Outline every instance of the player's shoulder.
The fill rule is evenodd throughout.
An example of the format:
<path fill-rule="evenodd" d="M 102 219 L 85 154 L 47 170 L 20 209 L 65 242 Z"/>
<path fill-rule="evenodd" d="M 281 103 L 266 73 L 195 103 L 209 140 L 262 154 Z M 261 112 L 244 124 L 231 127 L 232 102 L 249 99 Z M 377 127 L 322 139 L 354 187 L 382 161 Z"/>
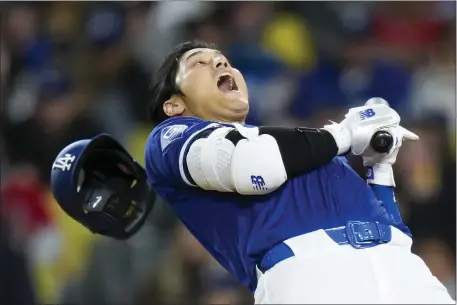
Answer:
<path fill-rule="evenodd" d="M 186 148 L 194 136 L 200 131 L 218 124 L 193 117 L 177 117 L 168 119 L 155 127 L 151 132 L 147 140 L 145 150 L 145 162 L 148 178 L 155 186 L 167 184 L 174 185 L 182 182 L 184 168 L 183 163 Z"/>
<path fill-rule="evenodd" d="M 174 117 L 166 120 L 160 124 L 155 127 L 151 132 L 148 138 L 147 143 L 147 147 L 154 146 L 158 146 L 163 150 L 170 144 L 175 141 L 183 138 L 185 134 L 189 129 L 199 125 L 205 125 L 205 121 L 198 118 L 192 117 Z"/>
<path fill-rule="evenodd" d="M 168 132 L 166 131 L 175 130 L 183 130 L 183 131 L 188 128 L 202 123 L 207 122 L 199 118 L 193 117 L 173 117 L 164 121 L 155 127 L 152 131 L 150 136 L 155 137 L 156 137 L 163 134 Z"/>

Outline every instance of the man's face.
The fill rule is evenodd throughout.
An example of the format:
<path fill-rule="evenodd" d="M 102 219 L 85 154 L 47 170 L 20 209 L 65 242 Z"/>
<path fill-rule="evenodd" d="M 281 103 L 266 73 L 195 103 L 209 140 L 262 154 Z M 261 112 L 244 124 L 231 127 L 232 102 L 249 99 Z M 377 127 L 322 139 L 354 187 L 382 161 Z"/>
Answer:
<path fill-rule="evenodd" d="M 231 67 L 227 59 L 218 51 L 212 49 L 198 48 L 186 52 L 181 58 L 179 62 L 179 68 L 176 80 L 178 86 L 184 95 L 182 98 L 185 104 L 185 112 L 203 119 L 227 122 L 243 122 L 249 111 L 247 86 L 242 75 L 238 70 Z"/>

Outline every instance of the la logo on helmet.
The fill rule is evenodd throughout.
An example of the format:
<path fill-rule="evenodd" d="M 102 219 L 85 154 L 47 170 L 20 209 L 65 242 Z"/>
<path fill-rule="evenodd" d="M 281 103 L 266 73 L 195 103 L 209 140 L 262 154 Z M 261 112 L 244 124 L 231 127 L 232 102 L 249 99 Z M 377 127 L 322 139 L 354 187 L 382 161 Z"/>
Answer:
<path fill-rule="evenodd" d="M 53 171 L 55 169 L 58 169 L 62 171 L 69 171 L 75 159 L 75 156 L 70 154 L 65 154 L 64 157 L 61 157 L 57 159 L 54 163 L 52 167 Z"/>

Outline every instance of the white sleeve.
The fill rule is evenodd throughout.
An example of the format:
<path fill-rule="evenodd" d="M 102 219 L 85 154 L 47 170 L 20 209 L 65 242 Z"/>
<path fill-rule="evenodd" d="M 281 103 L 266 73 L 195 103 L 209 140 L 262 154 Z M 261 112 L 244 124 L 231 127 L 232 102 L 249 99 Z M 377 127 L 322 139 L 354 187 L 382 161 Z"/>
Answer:
<path fill-rule="evenodd" d="M 205 190 L 211 190 L 223 192 L 236 192 L 246 195 L 260 195 L 269 193 L 275 190 L 287 180 L 287 176 L 277 142 L 271 135 L 258 135 L 258 128 L 248 128 L 237 124 L 233 127 L 224 127 L 216 128 L 208 137 L 195 140 L 191 145 L 185 157 L 188 171 L 197 186 Z M 239 141 L 236 146 L 226 138 L 227 134 L 236 128 L 245 138 Z"/>

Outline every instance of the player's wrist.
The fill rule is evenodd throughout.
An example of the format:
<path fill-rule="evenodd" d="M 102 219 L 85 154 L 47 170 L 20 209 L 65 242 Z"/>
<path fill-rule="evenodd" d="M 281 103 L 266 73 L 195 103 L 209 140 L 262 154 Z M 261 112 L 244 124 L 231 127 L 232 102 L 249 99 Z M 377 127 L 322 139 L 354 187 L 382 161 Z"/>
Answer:
<path fill-rule="evenodd" d="M 392 165 L 384 163 L 375 163 L 375 164 L 364 162 L 366 180 L 368 184 L 374 184 L 378 185 L 391 186 L 395 187 L 395 183 Z"/>
<path fill-rule="evenodd" d="M 337 155 L 343 155 L 347 153 L 350 149 L 351 147 L 351 133 L 349 129 L 345 126 L 342 124 L 335 123 L 330 125 L 326 125 L 322 128 L 330 133 L 334 139 L 338 149 Z"/>

